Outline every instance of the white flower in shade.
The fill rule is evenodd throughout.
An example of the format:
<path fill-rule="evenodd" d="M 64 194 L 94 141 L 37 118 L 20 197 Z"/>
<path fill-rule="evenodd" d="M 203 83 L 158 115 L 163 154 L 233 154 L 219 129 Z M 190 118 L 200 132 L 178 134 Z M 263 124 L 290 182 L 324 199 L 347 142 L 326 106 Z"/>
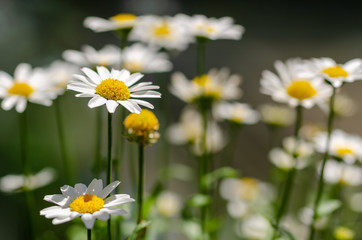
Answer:
<path fill-rule="evenodd" d="M 15 106 L 16 111 L 20 113 L 26 109 L 27 103 L 28 101 L 34 103 L 49 106 L 52 104 L 52 100 L 58 95 L 53 91 L 51 91 L 51 81 L 48 80 L 45 73 L 43 69 L 38 68 L 32 69 L 30 65 L 25 63 L 22 63 L 17 66 L 14 73 L 14 77 L 10 76 L 7 72 L 0 71 L 0 96 L 3 100 L 1 106 L 5 110 L 10 110 Z"/>
<path fill-rule="evenodd" d="M 349 117 L 355 114 L 357 107 L 356 109 L 356 105 L 355 101 L 346 95 L 341 94 L 337 93 L 335 96 L 334 103 L 334 109 L 333 107 L 334 113 L 335 115 L 343 117 Z M 329 99 L 325 104 L 321 104 L 320 106 L 321 108 L 325 113 L 329 113 L 330 108 L 329 105 Z"/>
<path fill-rule="evenodd" d="M 340 184 L 352 186 L 357 186 L 361 184 L 362 182 L 362 170 L 360 167 L 342 162 L 338 162 L 334 160 L 330 159 L 331 160 L 328 160 L 325 166 L 324 174 L 324 178 L 327 183 L 332 184 Z M 320 172 L 320 170 L 321 166 L 320 165 L 318 172 Z"/>
<path fill-rule="evenodd" d="M 134 27 L 129 36 L 130 40 L 143 42 L 152 46 L 156 46 L 162 48 L 170 50 L 177 50 L 181 51 L 186 49 L 189 43 L 193 40 L 189 32 L 183 23 L 174 18 L 167 16 L 162 17 L 158 16 L 148 15 L 139 17 Z"/>
<path fill-rule="evenodd" d="M 227 100 L 234 100 L 240 98 L 242 93 L 240 86 L 241 82 L 240 76 L 236 75 L 230 75 L 228 68 L 223 68 L 219 70 L 217 69 L 211 69 L 207 74 L 200 76 L 196 77 L 191 81 L 186 78 L 185 75 L 179 72 L 173 74 L 171 80 L 170 92 L 182 100 L 188 103 L 195 103 L 206 100 L 210 101 Z"/>
<path fill-rule="evenodd" d="M 313 217 L 314 213 L 313 209 L 309 207 L 304 207 L 299 211 L 298 216 L 301 222 L 306 225 L 309 226 L 311 225 L 313 221 Z M 314 223 L 314 227 L 319 230 L 325 229 L 328 225 L 329 221 L 329 217 L 327 216 L 320 216 Z"/>
<path fill-rule="evenodd" d="M 90 29 L 96 32 L 101 32 L 119 30 L 127 29 L 131 29 L 134 25 L 137 20 L 137 16 L 136 16 L 132 14 L 122 13 L 111 17 L 108 19 L 92 16 L 86 18 L 83 23 L 85 27 Z"/>
<path fill-rule="evenodd" d="M 344 82 L 351 82 L 362 79 L 362 59 L 354 59 L 350 60 L 344 64 L 337 64 L 333 59 L 324 57 L 326 58 L 316 58 L 306 61 L 309 70 L 311 74 L 318 75 L 323 77 L 327 80 L 336 88 L 340 87 Z"/>
<path fill-rule="evenodd" d="M 143 75 L 139 73 L 130 74 L 130 71 L 124 69 L 120 71 L 114 69 L 110 72 L 106 67 L 98 66 L 96 72 L 88 68 L 82 68 L 82 70 L 85 75 L 73 75 L 77 79 L 68 83 L 68 89 L 69 89 L 79 92 L 75 97 L 92 97 L 88 104 L 90 108 L 98 107 L 105 104 L 109 113 L 114 113 L 116 109 L 120 104 L 133 113 L 139 113 L 142 111 L 139 105 L 141 105 L 153 109 L 153 105 L 146 101 L 137 98 L 159 98 L 161 97 L 160 93 L 152 90 L 160 88 L 159 86 L 151 85 L 151 82 L 144 82 L 133 85 L 143 77 Z"/>
<path fill-rule="evenodd" d="M 7 175 L 3 177 L 0 178 L 0 190 L 4 192 L 10 192 L 8 193 L 14 192 L 27 191 L 34 190 L 41 187 L 45 186 L 54 181 L 55 177 L 56 174 L 54 169 L 48 168 L 44 168 L 46 169 L 43 169 L 39 172 L 35 174 L 31 174 L 27 176 L 20 174 L 22 175 Z"/>
<path fill-rule="evenodd" d="M 349 200 L 349 205 L 352 210 L 356 212 L 362 212 L 362 203 L 361 205 L 362 199 L 362 193 L 360 192 L 356 193 L 352 194 L 352 195 Z"/>
<path fill-rule="evenodd" d="M 176 194 L 172 192 L 162 192 L 158 197 L 156 201 L 156 207 L 159 213 L 164 216 L 166 217 L 170 217 L 174 216 L 179 213 L 182 207 L 180 197 Z"/>
<path fill-rule="evenodd" d="M 233 23 L 233 19 L 230 17 L 223 17 L 219 19 L 213 18 L 208 18 L 203 15 L 195 15 L 191 17 L 183 14 L 179 14 L 174 17 L 181 22 L 185 23 L 190 30 L 192 35 L 196 37 L 201 37 L 206 38 L 212 40 L 223 39 L 240 40 L 245 29 L 241 25 L 237 25 Z"/>
<path fill-rule="evenodd" d="M 67 50 L 63 52 L 63 58 L 67 61 L 75 64 L 82 67 L 87 67 L 94 68 L 97 66 L 104 66 L 109 68 L 113 67 L 117 67 L 120 65 L 121 57 L 121 52 L 119 47 L 112 45 L 107 45 L 98 51 L 89 45 L 86 45 L 81 48 L 81 51 L 71 50 Z"/>
<path fill-rule="evenodd" d="M 254 124 L 258 122 L 259 118 L 259 113 L 251 108 L 248 104 L 238 103 L 239 102 L 231 103 L 224 102 L 220 103 L 217 103 L 213 108 L 213 114 L 215 118 L 215 119 L 226 120 L 236 123 L 241 124 Z"/>
<path fill-rule="evenodd" d="M 289 170 L 293 168 L 302 169 L 306 167 L 310 161 L 310 159 L 314 152 L 314 148 L 313 144 L 301 139 L 297 142 L 294 137 L 288 137 L 283 140 L 283 149 L 279 148 L 275 148 L 270 151 L 269 156 L 271 162 L 277 167 L 285 170 Z M 296 154 L 296 158 L 292 155 Z"/>
<path fill-rule="evenodd" d="M 295 116 L 294 112 L 290 107 L 271 104 L 263 104 L 259 109 L 261 118 L 261 122 L 262 121 L 267 124 L 273 126 L 281 126 L 279 127 L 291 125 L 294 122 Z"/>
<path fill-rule="evenodd" d="M 49 67 L 45 68 L 48 80 L 52 82 L 52 90 L 53 90 L 59 95 L 63 94 L 65 92 L 67 85 L 73 77 L 73 74 L 75 74 L 79 72 L 79 67 L 73 64 L 61 61 L 54 61 Z"/>
<path fill-rule="evenodd" d="M 47 218 L 53 218 L 52 224 L 61 224 L 72 220 L 77 217 L 81 217 L 81 218 L 87 229 L 92 229 L 95 221 L 97 219 L 104 221 L 108 220 L 111 215 L 124 215 L 128 213 L 119 207 L 120 205 L 135 201 L 126 194 L 118 194 L 105 198 L 119 185 L 120 181 L 115 181 L 103 188 L 103 181 L 99 179 L 95 179 L 87 186 L 81 183 L 76 184 L 74 188 L 65 184 L 61 189 L 62 194 L 46 195 L 43 200 L 56 204 L 57 206 L 48 207 L 40 211 L 40 215 L 43 215 Z"/>
<path fill-rule="evenodd" d="M 335 157 L 342 159 L 348 163 L 354 163 L 357 159 L 362 161 L 362 140 L 361 136 L 349 134 L 341 130 L 338 129 L 333 131 L 331 134 L 331 138 L 329 146 L 329 154 Z M 327 137 L 327 132 L 321 132 L 316 135 L 314 139 L 315 145 L 317 151 L 323 153 L 326 151 Z"/>
<path fill-rule="evenodd" d="M 282 218 L 281 223 L 280 225 L 286 230 L 290 232 L 295 239 L 307 239 L 309 231 L 308 228 L 309 226 L 303 224 L 295 217 L 291 215 L 287 215 Z M 285 238 L 279 238 L 279 240 L 287 240 L 289 237 Z"/>
<path fill-rule="evenodd" d="M 317 103 L 325 102 L 325 99 L 331 97 L 332 89 L 324 81 L 322 77 L 313 77 L 305 69 L 305 65 L 300 59 L 296 58 L 297 59 L 289 59 L 284 63 L 276 60 L 275 65 L 278 75 L 275 74 L 265 69 L 262 74 L 261 84 L 261 88 L 260 90 L 263 94 L 270 95 L 274 101 L 288 104 L 293 107 L 300 105 L 306 108 L 311 108 Z"/>
<path fill-rule="evenodd" d="M 241 222 L 241 226 L 239 225 L 236 226 L 236 233 L 241 237 L 252 240 L 263 240 L 268 239 L 272 236 L 273 232 L 273 229 L 270 223 L 266 218 L 261 215 L 257 214 L 258 215 L 252 215 L 246 218 Z"/>
<path fill-rule="evenodd" d="M 168 55 L 165 53 L 160 53 L 157 48 L 137 43 L 125 48 L 122 53 L 122 61 L 123 67 L 131 72 L 153 73 L 158 72 L 169 72 L 172 68 L 172 63 L 168 59 Z"/>

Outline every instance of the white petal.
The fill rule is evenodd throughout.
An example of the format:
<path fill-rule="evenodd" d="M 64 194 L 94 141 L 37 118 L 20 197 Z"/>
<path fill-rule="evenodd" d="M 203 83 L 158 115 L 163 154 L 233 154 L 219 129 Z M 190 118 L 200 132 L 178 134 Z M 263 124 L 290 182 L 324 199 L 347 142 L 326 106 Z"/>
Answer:
<path fill-rule="evenodd" d="M 16 103 L 19 97 L 20 96 L 14 95 L 12 96 L 10 96 L 6 98 L 2 101 L 1 105 L 4 110 L 9 110 L 14 107 L 14 106 Z"/>
<path fill-rule="evenodd" d="M 105 209 L 101 209 L 101 210 L 94 213 L 93 214 L 94 217 L 101 220 L 105 221 L 109 219 L 109 215 L 111 215 L 106 211 L 103 210 Z"/>
<path fill-rule="evenodd" d="M 147 107 L 151 109 L 154 109 L 154 106 L 150 103 L 149 102 L 137 99 L 131 99 L 133 100 L 128 100 L 134 102 L 140 105 Z"/>
<path fill-rule="evenodd" d="M 137 113 L 137 114 L 141 112 L 142 110 L 136 103 L 128 100 L 126 101 L 118 101 L 118 103 L 120 103 L 122 105 L 131 112 L 133 113 Z"/>
<path fill-rule="evenodd" d="M 68 196 L 71 198 L 69 199 L 74 199 L 78 197 L 79 196 L 80 196 L 78 192 L 79 191 L 77 191 L 72 187 L 68 185 L 63 185 L 65 186 L 61 187 L 61 191 L 63 195 L 63 196 L 67 197 Z"/>
<path fill-rule="evenodd" d="M 95 219 L 92 215 L 92 214 L 87 213 L 83 215 L 82 216 L 81 218 L 87 229 L 92 229 L 94 225 Z"/>
<path fill-rule="evenodd" d="M 26 110 L 27 103 L 27 99 L 24 97 L 19 97 L 18 101 L 15 108 L 18 113 L 20 113 L 24 112 L 25 108 Z"/>
<path fill-rule="evenodd" d="M 83 195 L 87 190 L 87 186 L 84 184 L 79 183 L 77 184 L 76 184 L 74 188 L 75 188 L 75 190 L 80 194 L 78 195 Z"/>
<path fill-rule="evenodd" d="M 104 206 L 105 208 L 108 207 L 117 206 L 125 203 L 134 202 L 135 200 L 131 198 L 130 197 L 129 195 L 125 194 L 115 194 L 117 195 L 113 195 L 106 199 L 105 199 L 104 203 L 105 202 Z"/>
<path fill-rule="evenodd" d="M 82 68 L 81 70 L 88 76 L 89 80 L 90 80 L 94 83 L 98 85 L 101 81 L 102 80 L 98 74 L 92 70 L 88 68 Z"/>
<path fill-rule="evenodd" d="M 77 97 L 94 97 L 95 95 L 94 94 L 86 93 L 81 93 L 79 94 L 74 95 Z"/>
<path fill-rule="evenodd" d="M 97 196 L 102 192 L 103 188 L 103 183 L 101 179 L 93 179 L 91 183 L 90 183 L 86 192 L 86 194 L 93 194 Z"/>
<path fill-rule="evenodd" d="M 104 188 L 98 196 L 99 197 L 104 199 L 106 197 L 120 184 L 120 181 L 114 181 Z"/>
<path fill-rule="evenodd" d="M 115 101 L 113 100 L 107 100 L 106 105 L 109 112 L 110 113 L 114 113 L 119 104 Z"/>
<path fill-rule="evenodd" d="M 61 194 L 55 194 L 53 195 L 46 195 L 44 198 L 45 201 L 51 202 L 60 206 L 64 206 L 68 199 L 69 198 L 65 197 Z"/>
<path fill-rule="evenodd" d="M 132 97 L 136 97 L 136 98 L 140 97 L 145 98 L 160 98 L 161 96 L 162 95 L 158 92 L 150 90 L 151 91 L 146 91 L 136 92 L 129 95 Z"/>
<path fill-rule="evenodd" d="M 144 75 L 139 73 L 135 73 L 131 75 L 128 79 L 124 81 L 127 87 L 131 86 L 132 85 L 142 78 Z"/>
<path fill-rule="evenodd" d="M 16 68 L 14 74 L 14 78 L 17 82 L 17 80 L 21 80 L 23 81 L 27 79 L 28 79 L 31 73 L 31 66 L 29 64 L 25 63 L 20 63 Z"/>
<path fill-rule="evenodd" d="M 52 206 L 41 210 L 40 213 L 40 215 L 44 215 L 44 216 L 48 214 L 51 214 L 55 212 L 60 212 L 63 208 L 59 206 Z"/>
<path fill-rule="evenodd" d="M 109 79 L 111 75 L 110 74 L 109 70 L 106 68 L 102 66 L 97 66 L 97 71 L 101 79 L 104 80 Z"/>
<path fill-rule="evenodd" d="M 107 101 L 106 99 L 98 95 L 96 95 L 88 102 L 88 106 L 91 108 L 98 107 L 105 104 Z"/>

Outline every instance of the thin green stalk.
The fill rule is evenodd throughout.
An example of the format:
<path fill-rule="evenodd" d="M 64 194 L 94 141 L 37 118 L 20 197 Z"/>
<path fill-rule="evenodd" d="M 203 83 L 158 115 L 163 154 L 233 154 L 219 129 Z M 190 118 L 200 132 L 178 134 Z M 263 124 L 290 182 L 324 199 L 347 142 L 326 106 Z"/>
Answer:
<path fill-rule="evenodd" d="M 68 157 L 67 155 L 65 139 L 64 134 L 63 121 L 61 111 L 60 100 L 58 97 L 58 99 L 54 101 L 55 111 L 56 117 L 56 121 L 58 132 L 59 139 L 61 151 L 61 155 L 63 164 L 63 169 L 65 180 L 68 184 L 71 184 L 72 175 Z"/>
<path fill-rule="evenodd" d="M 202 143 L 202 150 L 203 152 L 201 158 L 200 170 L 199 183 L 199 188 L 200 194 L 206 195 L 208 194 L 207 189 L 203 183 L 203 181 L 202 181 L 204 177 L 208 172 L 208 159 L 207 138 L 208 118 L 208 111 L 204 109 L 201 110 L 202 113 L 203 127 L 201 143 Z M 202 207 L 201 208 L 201 214 L 200 218 L 201 222 L 201 227 L 203 235 L 206 233 L 206 226 L 207 208 L 208 207 L 204 206 Z"/>
<path fill-rule="evenodd" d="M 230 122 L 230 129 L 229 131 L 231 135 L 230 137 L 229 146 L 228 148 L 225 148 L 226 152 L 226 157 L 225 161 L 226 165 L 230 166 L 234 166 L 234 161 L 235 151 L 238 144 L 238 140 L 241 128 L 242 128 L 242 125 L 234 122 Z"/>
<path fill-rule="evenodd" d="M 276 239 L 280 222 L 288 206 L 289 201 L 294 183 L 295 176 L 296 174 L 296 170 L 295 165 L 288 173 L 286 184 L 282 195 L 281 198 L 282 199 L 277 211 L 276 210 L 275 223 L 275 229 L 273 239 Z M 296 143 L 295 146 L 293 153 L 293 157 L 296 165 L 297 162 L 297 155 L 296 153 L 299 140 L 299 132 L 302 125 L 303 113 L 303 108 L 300 104 L 296 108 L 296 120 L 294 132 L 294 138 Z"/>
<path fill-rule="evenodd" d="M 200 38 L 198 38 L 197 41 L 197 75 L 200 76 L 204 74 L 205 74 L 205 57 L 206 43 L 206 39 Z"/>
<path fill-rule="evenodd" d="M 108 140 L 107 159 L 107 185 L 111 183 L 112 179 L 112 113 L 109 113 L 108 111 Z M 108 239 L 111 240 L 112 239 L 111 222 L 111 217 L 110 217 L 107 223 L 107 225 Z"/>
<path fill-rule="evenodd" d="M 87 240 L 91 240 L 92 238 L 92 236 L 91 229 L 87 229 Z"/>
<path fill-rule="evenodd" d="M 139 177 L 138 184 L 138 192 L 137 197 L 138 211 L 137 224 L 141 223 L 141 222 L 143 219 L 143 201 L 144 181 L 144 145 L 140 143 L 139 146 L 139 163 L 138 168 L 139 166 L 138 177 Z M 137 232 L 137 236 L 136 239 L 139 240 L 144 239 L 145 232 L 144 230 Z"/>
<path fill-rule="evenodd" d="M 336 92 L 336 88 L 332 86 L 333 91 L 330 99 L 329 112 L 327 131 L 326 149 L 325 150 L 323 157 L 321 171 L 319 177 L 318 185 L 317 189 L 317 193 L 314 204 L 313 211 L 313 219 L 311 224 L 310 225 L 310 229 L 309 240 L 313 240 L 314 239 L 315 231 L 314 224 L 318 217 L 318 213 L 317 210 L 319 206 L 323 192 L 324 188 L 324 172 L 326 163 L 329 156 L 329 148 L 331 139 L 331 135 L 333 127 L 334 111 L 334 104 Z"/>
<path fill-rule="evenodd" d="M 99 178 L 100 176 L 102 163 L 101 158 L 101 143 L 102 117 L 102 113 L 101 108 L 97 108 L 96 111 L 96 117 L 95 122 L 96 120 L 95 126 L 96 124 L 95 135 L 95 145 L 94 150 L 95 150 L 94 154 L 94 158 L 93 169 L 95 176 Z"/>

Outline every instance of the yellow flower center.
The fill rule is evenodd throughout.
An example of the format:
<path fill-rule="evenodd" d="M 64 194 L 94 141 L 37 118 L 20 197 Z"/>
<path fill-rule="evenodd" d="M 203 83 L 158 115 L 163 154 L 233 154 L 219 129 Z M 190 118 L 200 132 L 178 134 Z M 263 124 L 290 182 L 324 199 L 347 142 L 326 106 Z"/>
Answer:
<path fill-rule="evenodd" d="M 170 33 L 170 29 L 167 23 L 165 21 L 159 26 L 155 27 L 154 32 L 155 35 L 158 36 L 164 37 L 169 35 Z"/>
<path fill-rule="evenodd" d="M 207 33 L 211 34 L 215 32 L 215 29 L 212 25 L 208 24 L 200 24 L 197 28 L 202 31 L 206 31 Z"/>
<path fill-rule="evenodd" d="M 26 83 L 16 82 L 8 91 L 9 94 L 25 96 L 25 97 L 29 97 L 32 92 L 34 91 L 32 87 L 31 87 Z"/>
<path fill-rule="evenodd" d="M 71 211 L 74 211 L 80 213 L 91 213 L 91 214 L 103 208 L 104 204 L 104 200 L 95 195 L 90 194 L 86 194 L 76 198 L 69 206 Z"/>
<path fill-rule="evenodd" d="M 201 90 L 200 91 L 202 95 L 201 97 L 206 97 L 216 99 L 220 99 L 221 95 L 220 88 L 221 90 L 221 86 L 219 86 L 215 85 L 211 78 L 206 74 L 203 75 L 195 77 L 192 81 L 195 85 L 194 85 L 197 90 Z"/>
<path fill-rule="evenodd" d="M 337 227 L 334 232 L 334 235 L 335 239 L 340 240 L 351 240 L 353 239 L 355 234 L 354 233 L 351 229 L 344 227 Z"/>
<path fill-rule="evenodd" d="M 131 72 L 141 72 L 142 68 L 143 70 L 143 65 L 141 61 L 127 61 L 123 63 L 123 67 Z"/>
<path fill-rule="evenodd" d="M 341 146 L 343 147 L 338 147 L 336 150 L 336 152 L 338 156 L 342 156 L 342 157 L 346 155 L 349 155 L 354 153 L 352 149 L 347 147 L 345 147 Z"/>
<path fill-rule="evenodd" d="M 207 76 L 209 75 L 203 74 L 205 75 L 198 76 L 193 79 L 193 83 L 194 81 L 197 85 L 202 86 L 206 86 L 210 81 L 209 77 Z"/>
<path fill-rule="evenodd" d="M 131 21 L 136 19 L 137 17 L 136 15 L 130 14 L 120 14 L 116 15 L 112 17 L 111 18 L 111 19 L 121 23 L 127 21 Z"/>
<path fill-rule="evenodd" d="M 150 111 L 144 108 L 140 114 L 132 113 L 126 117 L 126 118 L 123 123 L 125 127 L 127 130 L 131 130 L 135 135 L 140 136 L 147 134 L 148 134 L 149 131 L 155 131 L 159 129 L 159 122 L 156 116 Z"/>
<path fill-rule="evenodd" d="M 322 71 L 322 73 L 329 75 L 329 77 L 335 78 L 338 77 L 347 77 L 348 75 L 348 74 L 343 68 L 339 66 L 337 66 L 333 67 L 327 68 Z"/>
<path fill-rule="evenodd" d="M 259 183 L 256 179 L 252 178 L 245 177 L 240 179 L 241 194 L 241 198 L 247 201 L 251 201 L 256 198 L 259 193 Z"/>
<path fill-rule="evenodd" d="M 114 101 L 121 100 L 126 100 L 130 98 L 130 92 L 128 88 L 124 83 L 124 82 L 119 80 L 113 79 L 106 79 L 101 82 L 96 88 L 96 94 L 97 94 L 103 97 L 108 100 L 116 100 Z"/>
<path fill-rule="evenodd" d="M 317 94 L 317 92 L 314 87 L 313 87 L 309 81 L 301 79 L 302 80 L 298 80 L 294 81 L 288 86 L 287 91 L 288 95 L 301 101 L 312 97 Z"/>

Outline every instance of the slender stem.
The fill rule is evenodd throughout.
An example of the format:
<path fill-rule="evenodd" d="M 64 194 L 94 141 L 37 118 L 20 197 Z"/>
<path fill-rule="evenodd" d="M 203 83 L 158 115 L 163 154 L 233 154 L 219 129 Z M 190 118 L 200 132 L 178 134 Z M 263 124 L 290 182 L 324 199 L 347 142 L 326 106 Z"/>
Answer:
<path fill-rule="evenodd" d="M 275 229 L 273 239 L 276 239 L 280 222 L 288 206 L 289 198 L 290 200 L 291 193 L 294 183 L 295 176 L 296 174 L 296 170 L 295 166 L 288 172 L 288 174 L 286 183 L 282 196 L 281 200 L 282 199 L 277 211 L 276 210 L 275 225 Z M 293 156 L 295 163 L 296 166 L 297 163 L 297 153 L 296 155 L 299 139 L 299 131 L 302 125 L 303 113 L 303 109 L 301 105 L 296 106 L 296 120 L 294 132 L 295 146 L 293 152 Z"/>
<path fill-rule="evenodd" d="M 112 113 L 109 113 L 108 111 L 108 140 L 107 159 L 107 185 L 109 185 L 111 183 L 112 179 Z M 107 226 L 108 238 L 110 240 L 112 239 L 111 222 L 111 216 L 107 222 Z"/>
<path fill-rule="evenodd" d="M 317 193 L 314 204 L 313 211 L 313 219 L 311 224 L 310 225 L 310 229 L 309 240 L 313 240 L 314 239 L 315 231 L 314 224 L 318 217 L 318 212 L 317 212 L 323 192 L 324 186 L 324 172 L 326 163 L 329 156 L 329 147 L 331 139 L 331 135 L 333 126 L 334 112 L 334 104 L 336 92 L 336 88 L 332 86 L 333 90 L 330 100 L 329 113 L 327 131 L 327 136 L 325 150 L 323 157 L 321 171 L 319 177 L 318 185 L 317 189 Z"/>
<path fill-rule="evenodd" d="M 92 236 L 91 229 L 87 229 L 87 240 L 91 240 L 92 238 Z"/>
<path fill-rule="evenodd" d="M 71 182 L 71 170 L 68 157 L 67 156 L 66 146 L 65 141 L 63 124 L 61 110 L 60 104 L 60 100 L 58 97 L 58 99 L 54 101 L 55 111 L 56 117 L 56 121 L 58 132 L 59 139 L 63 164 L 63 171 L 65 176 L 65 180 L 69 185 Z"/>
<path fill-rule="evenodd" d="M 101 108 L 97 108 L 96 111 L 96 124 L 95 135 L 94 160 L 93 167 L 95 176 L 100 177 L 101 167 L 102 166 L 101 159 L 101 140 L 102 114 Z"/>
<path fill-rule="evenodd" d="M 138 185 L 138 192 L 137 196 L 138 210 L 137 224 L 138 224 L 142 221 L 143 217 L 143 197 L 144 179 L 144 146 L 141 144 L 139 144 L 139 165 L 138 178 L 139 176 Z"/>
<path fill-rule="evenodd" d="M 205 57 L 206 43 L 206 39 L 199 38 L 198 40 L 197 38 L 197 75 L 200 76 L 204 74 L 205 74 Z"/>

